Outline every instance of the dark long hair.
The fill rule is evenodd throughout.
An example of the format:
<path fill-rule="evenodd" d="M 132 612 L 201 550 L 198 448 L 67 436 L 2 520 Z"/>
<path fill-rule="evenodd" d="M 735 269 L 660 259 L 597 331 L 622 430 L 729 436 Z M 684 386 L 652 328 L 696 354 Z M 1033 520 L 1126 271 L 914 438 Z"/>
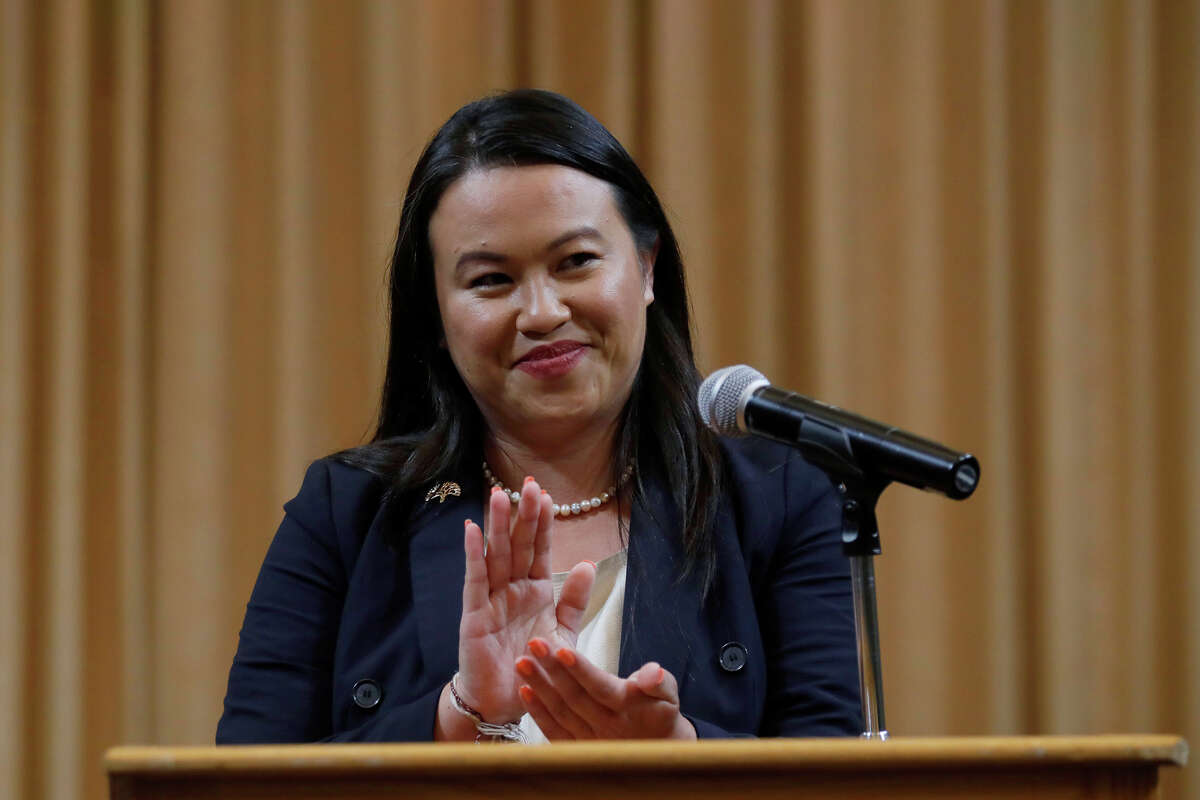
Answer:
<path fill-rule="evenodd" d="M 338 460 L 375 472 L 388 483 L 388 501 L 404 518 L 412 510 L 416 495 L 431 484 L 479 468 L 484 427 L 481 415 L 440 341 L 442 328 L 434 283 L 433 259 L 428 234 L 430 220 L 445 189 L 470 169 L 560 163 L 610 183 L 618 207 L 641 253 L 658 249 L 653 272 L 654 301 L 648 306 L 645 343 L 641 363 L 616 433 L 612 481 L 622 465 L 634 462 L 662 470 L 680 519 L 687 573 L 697 572 L 706 591 L 715 577 L 714 523 L 719 501 L 723 462 L 715 438 L 701 424 L 695 399 L 700 377 L 694 361 L 684 272 L 678 245 L 658 199 L 643 173 L 615 137 L 595 118 L 571 100 L 546 90 L 517 90 L 480 99 L 461 108 L 436 133 L 417 162 L 406 193 L 390 268 L 390 329 L 388 358 L 377 430 L 369 444 L 337 454 Z M 634 481 L 634 500 L 646 500 L 641 479 Z"/>

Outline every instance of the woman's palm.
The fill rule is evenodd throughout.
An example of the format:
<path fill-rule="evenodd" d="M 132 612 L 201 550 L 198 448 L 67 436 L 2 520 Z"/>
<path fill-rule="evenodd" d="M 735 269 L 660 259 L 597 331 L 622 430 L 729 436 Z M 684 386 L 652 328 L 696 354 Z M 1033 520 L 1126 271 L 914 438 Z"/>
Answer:
<path fill-rule="evenodd" d="M 495 490 L 489 500 L 487 548 L 480 527 L 468 521 L 465 532 L 466 570 L 459 644 L 460 689 L 468 701 L 490 722 L 507 722 L 519 718 L 524 710 L 516 690 L 521 682 L 515 670 L 515 660 L 523 654 L 530 639 L 538 637 L 573 648 L 594 577 L 591 565 L 576 565 L 564 584 L 561 601 L 555 606 L 550 568 L 551 500 L 530 480 L 523 488 L 515 519 L 511 519 L 511 501 L 505 493 Z"/>

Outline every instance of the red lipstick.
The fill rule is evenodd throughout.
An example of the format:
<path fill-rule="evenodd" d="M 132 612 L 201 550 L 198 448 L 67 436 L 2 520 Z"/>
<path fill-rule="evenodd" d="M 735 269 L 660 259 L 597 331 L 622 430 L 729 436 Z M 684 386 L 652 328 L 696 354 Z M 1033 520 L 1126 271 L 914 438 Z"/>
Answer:
<path fill-rule="evenodd" d="M 534 348 L 519 359 L 514 366 L 538 378 L 556 378 L 567 374 L 584 355 L 588 346 L 578 341 L 561 341 Z"/>

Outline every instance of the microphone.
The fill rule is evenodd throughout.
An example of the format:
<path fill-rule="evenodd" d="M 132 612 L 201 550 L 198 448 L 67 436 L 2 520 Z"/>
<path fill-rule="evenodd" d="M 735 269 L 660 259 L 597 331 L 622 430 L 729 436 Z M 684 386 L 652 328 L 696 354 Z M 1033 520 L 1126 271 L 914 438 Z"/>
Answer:
<path fill-rule="evenodd" d="M 937 492 L 958 500 L 969 498 L 978 484 L 981 468 L 976 458 L 898 429 L 772 386 L 762 373 L 744 364 L 717 369 L 703 381 L 698 393 L 699 410 L 704 423 L 717 433 L 736 436 L 748 433 L 763 436 L 798 448 L 807 460 L 837 478 L 848 479 L 874 476 Z"/>

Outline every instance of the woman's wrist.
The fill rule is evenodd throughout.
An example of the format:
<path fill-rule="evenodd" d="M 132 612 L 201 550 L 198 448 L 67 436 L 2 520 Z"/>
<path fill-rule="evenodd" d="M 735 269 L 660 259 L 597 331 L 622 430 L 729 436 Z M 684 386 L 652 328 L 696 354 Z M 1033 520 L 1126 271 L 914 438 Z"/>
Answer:
<path fill-rule="evenodd" d="M 488 741 L 509 742 L 526 742 L 524 733 L 519 729 L 519 721 L 496 723 L 485 720 L 482 714 L 468 703 L 458 685 L 458 673 L 444 686 L 439 700 L 434 737 L 436 741 L 473 741 L 477 743 Z"/>
<path fill-rule="evenodd" d="M 450 685 L 448 682 L 443 688 L 438 703 L 434 729 L 434 741 L 451 741 L 470 742 L 474 741 L 478 733 L 472 721 L 458 712 L 455 707 Z"/>
<path fill-rule="evenodd" d="M 473 723 L 477 732 L 475 742 L 526 742 L 526 737 L 519 727 L 519 715 L 511 721 L 498 722 L 487 719 L 480 710 L 466 700 L 459 686 L 460 673 L 455 673 L 448 685 L 454 710 Z"/>

